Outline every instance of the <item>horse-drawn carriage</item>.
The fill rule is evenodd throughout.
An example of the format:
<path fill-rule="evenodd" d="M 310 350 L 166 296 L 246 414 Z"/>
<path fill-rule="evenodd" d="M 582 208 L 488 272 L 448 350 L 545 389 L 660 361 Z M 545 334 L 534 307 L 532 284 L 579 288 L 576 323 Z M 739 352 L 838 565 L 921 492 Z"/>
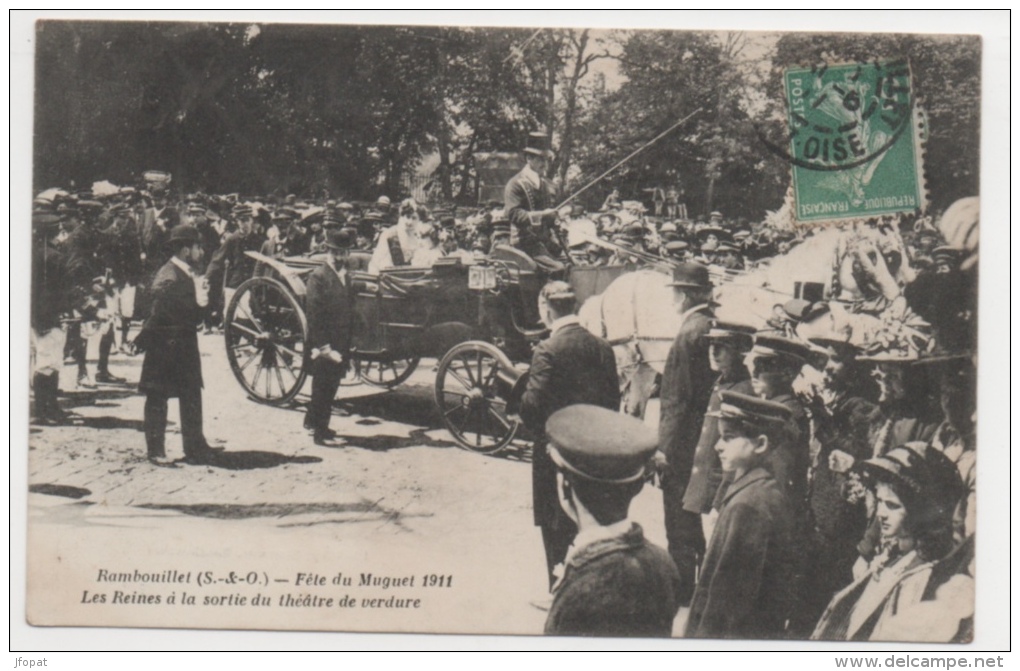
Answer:
<path fill-rule="evenodd" d="M 482 453 L 494 453 L 509 445 L 521 428 L 512 415 L 533 345 L 546 331 L 537 318 L 537 295 L 545 279 L 533 260 L 515 248 L 498 245 L 484 261 L 466 266 L 456 259 L 442 260 L 430 268 L 394 268 L 375 275 L 354 271 L 351 275 L 356 291 L 356 321 L 348 382 L 392 388 L 409 379 L 422 358 L 439 358 L 434 385 L 434 402 L 443 423 L 460 446 Z M 274 405 L 289 405 L 301 391 L 307 377 L 303 366 L 308 326 L 304 311 L 305 277 L 322 261 L 313 257 L 290 257 L 281 260 L 250 252 L 258 263 L 255 275 L 240 286 L 225 309 L 224 330 L 228 357 L 234 376 L 253 400 Z M 569 279 L 581 302 L 603 290 L 627 269 L 612 267 L 570 268 Z"/>

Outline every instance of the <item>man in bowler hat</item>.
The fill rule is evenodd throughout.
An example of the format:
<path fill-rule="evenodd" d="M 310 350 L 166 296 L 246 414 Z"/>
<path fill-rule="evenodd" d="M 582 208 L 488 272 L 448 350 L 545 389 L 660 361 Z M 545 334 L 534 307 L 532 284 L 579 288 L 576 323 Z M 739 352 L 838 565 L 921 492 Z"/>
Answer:
<path fill-rule="evenodd" d="M 520 415 L 526 427 L 538 438 L 533 449 L 532 466 L 534 521 L 541 528 L 551 586 L 554 580 L 553 570 L 564 558 L 577 530 L 575 524 L 561 509 L 556 492 L 556 469 L 546 449 L 544 431 L 547 419 L 556 411 L 573 404 L 592 404 L 618 412 L 621 398 L 614 354 L 610 344 L 581 326 L 575 313 L 576 297 L 570 285 L 562 281 L 552 281 L 540 290 L 538 310 L 542 320 L 550 330 L 550 336 L 535 348 L 525 390 L 521 400 Z"/>
<path fill-rule="evenodd" d="M 305 427 L 313 432 L 314 443 L 323 446 L 334 446 L 335 432 L 329 428 L 333 400 L 349 362 L 348 358 L 353 336 L 354 312 L 352 281 L 347 265 L 350 250 L 354 242 L 349 232 L 343 229 L 329 228 L 325 238 L 326 260 L 308 276 L 306 298 L 306 312 L 308 323 L 308 336 L 305 365 L 313 378 L 311 398 L 305 418 Z"/>
<path fill-rule="evenodd" d="M 138 389 L 146 394 L 144 414 L 145 435 L 149 460 L 158 465 L 173 465 L 167 459 L 165 449 L 165 434 L 169 398 L 177 397 L 179 401 L 185 463 L 198 465 L 214 463 L 214 450 L 207 443 L 203 432 L 201 363 L 196 328 L 201 323 L 208 300 L 208 282 L 195 272 L 202 262 L 204 253 L 199 231 L 191 225 L 179 225 L 170 230 L 167 243 L 173 256 L 156 273 L 151 285 L 151 312 L 135 342 L 136 346 L 145 353 Z"/>
<path fill-rule="evenodd" d="M 708 406 L 716 376 L 710 365 L 708 333 L 712 324 L 711 300 L 712 290 L 707 267 L 699 263 L 689 262 L 675 266 L 673 279 L 674 303 L 681 316 L 681 327 L 668 353 L 662 379 L 660 397 L 659 449 L 656 458 L 662 490 L 669 553 L 676 563 L 682 582 L 680 597 L 681 606 L 688 603 L 693 590 L 697 567 L 704 552 L 705 543 L 699 514 L 684 509 L 683 498 L 690 479 L 704 414 Z"/>

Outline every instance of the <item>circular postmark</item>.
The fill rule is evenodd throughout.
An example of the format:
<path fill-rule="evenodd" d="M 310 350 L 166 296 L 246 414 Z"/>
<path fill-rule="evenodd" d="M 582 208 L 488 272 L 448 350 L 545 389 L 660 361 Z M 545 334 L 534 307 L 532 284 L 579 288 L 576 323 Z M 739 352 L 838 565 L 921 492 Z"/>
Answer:
<path fill-rule="evenodd" d="M 894 146 L 903 133 L 910 128 L 913 103 L 909 63 L 904 59 L 887 61 L 787 69 L 784 73 L 787 113 L 787 138 L 780 142 L 769 140 L 759 127 L 758 136 L 768 148 L 798 167 L 814 171 L 836 171 L 852 169 L 867 164 Z"/>

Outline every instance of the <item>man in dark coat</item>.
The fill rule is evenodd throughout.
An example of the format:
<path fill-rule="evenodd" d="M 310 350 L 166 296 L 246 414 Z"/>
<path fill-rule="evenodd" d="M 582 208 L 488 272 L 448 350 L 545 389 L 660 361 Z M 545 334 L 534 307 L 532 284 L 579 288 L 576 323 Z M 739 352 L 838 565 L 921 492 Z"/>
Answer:
<path fill-rule="evenodd" d="M 151 284 L 152 311 L 135 342 L 136 346 L 145 353 L 138 389 L 146 394 L 144 417 L 145 434 L 149 460 L 158 465 L 170 465 L 165 453 L 165 433 L 169 398 L 177 397 L 179 401 L 184 454 L 184 462 L 197 465 L 213 463 L 213 450 L 206 442 L 203 431 L 201 362 L 196 327 L 201 322 L 208 299 L 208 285 L 194 270 L 202 263 L 203 252 L 199 233 L 192 225 L 179 225 L 170 231 L 169 240 L 173 256 L 156 274 Z"/>
<path fill-rule="evenodd" d="M 328 259 L 310 274 L 307 281 L 306 312 L 308 322 L 307 359 L 305 364 L 313 378 L 311 398 L 305 418 L 305 428 L 312 430 L 315 445 L 332 446 L 336 434 L 329 428 L 333 400 L 349 362 L 348 357 L 353 336 L 354 314 L 352 279 L 347 268 L 347 260 L 353 240 L 347 231 L 332 228 L 327 231 L 325 243 Z"/>
<path fill-rule="evenodd" d="M 756 639 L 786 636 L 788 620 L 795 614 L 799 589 L 796 580 L 802 547 L 798 540 L 797 519 L 784 492 L 768 471 L 769 455 L 775 437 L 782 434 L 791 418 L 790 410 L 781 404 L 734 392 L 722 392 L 718 416 L 720 438 L 716 447 L 724 472 L 734 475 L 708 547 L 686 625 L 686 637 Z"/>
<path fill-rule="evenodd" d="M 573 405 L 556 412 L 548 421 L 545 429 L 550 441 L 549 452 L 556 466 L 559 501 L 566 514 L 577 523 L 579 531 L 566 559 L 563 575 L 554 587 L 554 598 L 545 626 L 545 634 L 572 635 L 670 637 L 678 605 L 676 594 L 680 586 L 677 571 L 667 552 L 645 540 L 641 527 L 627 518 L 630 502 L 643 488 L 645 468 L 657 444 L 655 432 L 633 417 L 592 405 Z"/>
<path fill-rule="evenodd" d="M 543 175 L 551 153 L 549 149 L 549 136 L 543 133 L 532 133 L 524 152 L 527 165 L 507 183 L 504 193 L 504 205 L 507 217 L 516 230 L 518 238 L 517 247 L 532 257 L 539 266 L 553 277 L 564 271 L 564 265 L 553 257 L 549 246 L 556 246 L 549 238 L 547 229 L 556 225 L 558 213 L 553 207 L 553 186 Z"/>
<path fill-rule="evenodd" d="M 711 328 L 712 318 L 710 303 L 712 289 L 706 265 L 691 262 L 677 265 L 673 273 L 674 302 L 681 314 L 682 325 L 667 356 L 662 379 L 660 397 L 659 449 L 656 456 L 662 490 L 668 549 L 677 566 L 683 583 L 680 599 L 682 605 L 688 604 L 694 587 L 695 576 L 705 545 L 700 514 L 684 510 L 683 499 L 691 474 L 704 416 L 716 377 L 710 366 L 708 353 L 709 341 L 705 336 Z"/>
<path fill-rule="evenodd" d="M 539 313 L 543 321 L 550 329 L 550 337 L 535 348 L 526 387 L 521 400 L 520 415 L 525 425 L 536 437 L 532 459 L 534 523 L 541 527 L 551 586 L 554 581 L 553 568 L 563 560 L 576 532 L 576 526 L 562 510 L 556 492 L 556 469 L 547 452 L 544 437 L 544 429 L 547 419 L 559 409 L 575 404 L 592 404 L 616 411 L 620 406 L 620 392 L 614 353 L 609 343 L 584 329 L 575 314 L 576 298 L 569 284 L 561 281 L 554 281 L 545 285 L 539 294 Z"/>

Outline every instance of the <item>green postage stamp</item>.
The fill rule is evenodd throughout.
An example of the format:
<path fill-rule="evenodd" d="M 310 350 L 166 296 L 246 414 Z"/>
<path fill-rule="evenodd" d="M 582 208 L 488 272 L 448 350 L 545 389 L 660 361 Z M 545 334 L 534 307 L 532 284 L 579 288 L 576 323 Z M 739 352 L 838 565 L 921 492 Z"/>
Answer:
<path fill-rule="evenodd" d="M 838 221 L 913 211 L 923 207 L 925 196 L 922 164 L 921 137 L 922 121 L 913 96 L 909 63 L 905 59 L 787 69 L 784 79 L 789 119 L 790 147 L 796 218 L 800 222 Z"/>

